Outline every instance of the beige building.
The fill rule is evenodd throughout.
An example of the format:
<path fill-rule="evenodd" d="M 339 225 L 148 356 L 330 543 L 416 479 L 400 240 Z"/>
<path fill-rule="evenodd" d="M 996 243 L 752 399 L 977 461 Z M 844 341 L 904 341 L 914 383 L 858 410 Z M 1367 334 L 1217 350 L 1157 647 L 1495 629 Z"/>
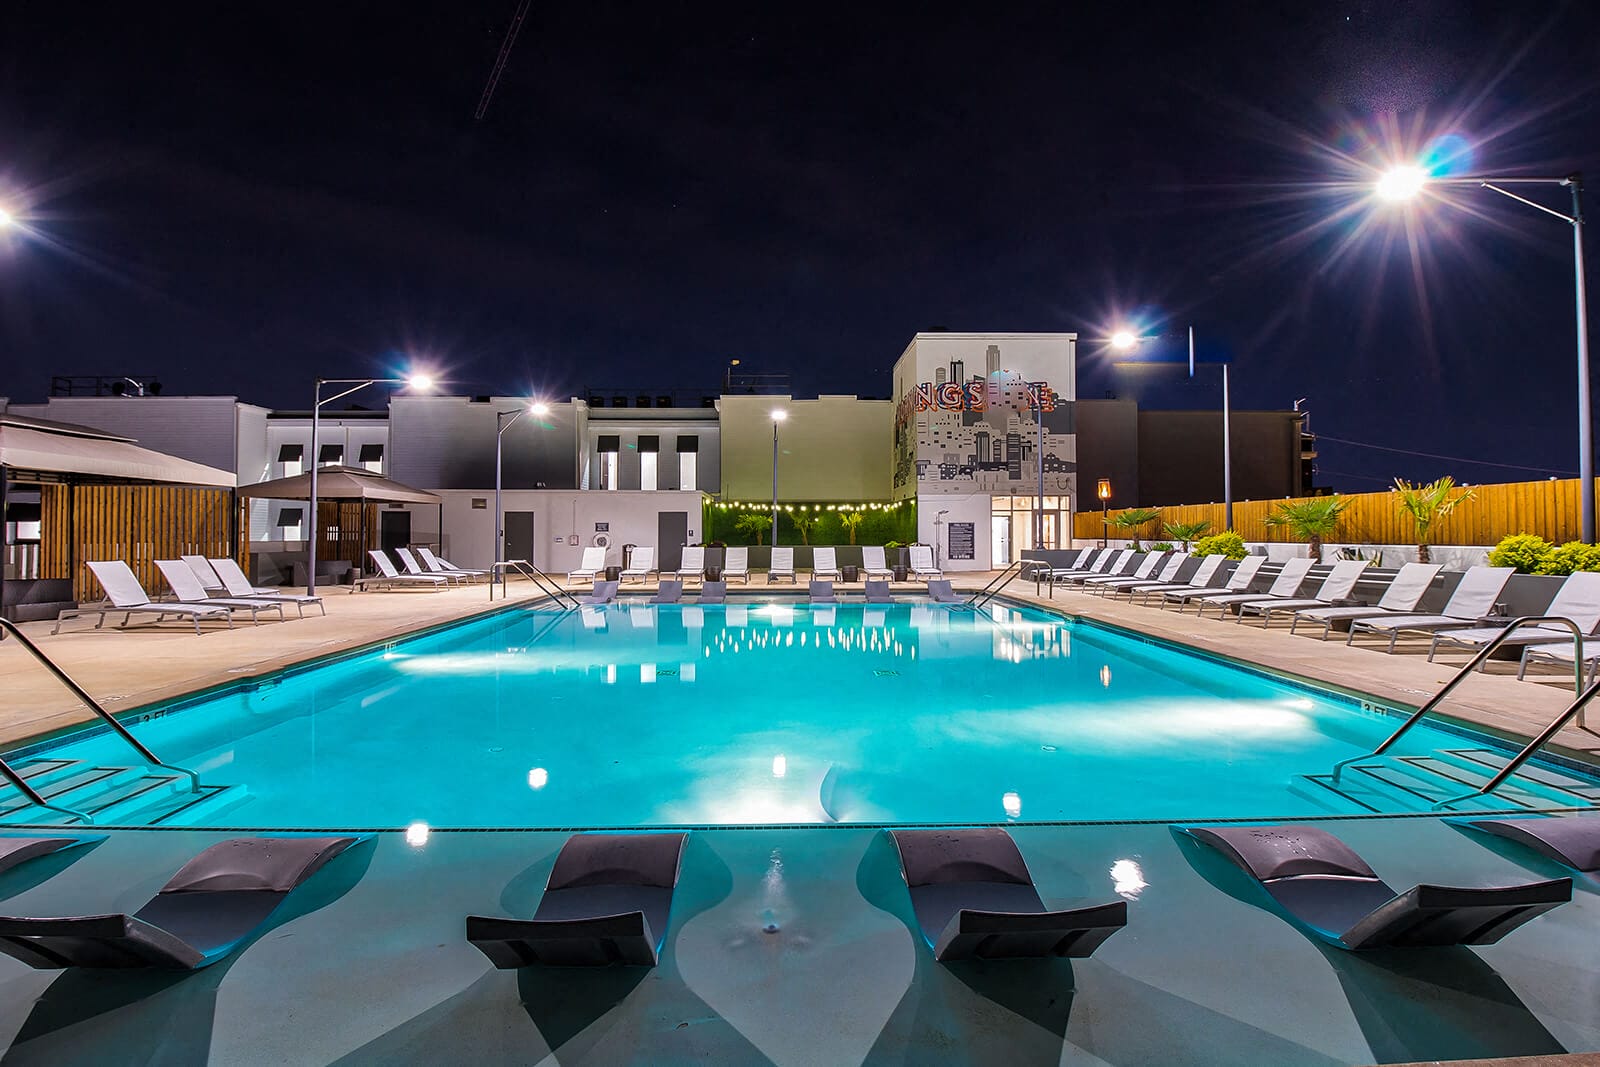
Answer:
<path fill-rule="evenodd" d="M 894 404 L 887 400 L 863 400 L 854 396 L 826 395 L 811 400 L 769 395 L 724 395 L 719 400 L 722 459 L 721 499 L 725 501 L 765 501 L 773 496 L 773 410 L 783 410 L 786 416 L 778 426 L 777 491 L 784 502 L 888 502 L 892 496 L 891 466 Z"/>

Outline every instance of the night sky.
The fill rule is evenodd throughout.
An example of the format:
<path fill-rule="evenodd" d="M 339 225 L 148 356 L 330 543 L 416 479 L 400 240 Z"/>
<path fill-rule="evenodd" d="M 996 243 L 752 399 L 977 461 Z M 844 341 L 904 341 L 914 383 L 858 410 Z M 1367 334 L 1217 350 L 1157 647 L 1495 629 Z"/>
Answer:
<path fill-rule="evenodd" d="M 891 364 L 918 329 L 1080 332 L 1080 396 L 1136 395 L 1149 406 L 1215 407 L 1219 376 L 1114 369 L 1101 338 L 1131 320 L 1149 335 L 1197 327 L 1202 357 L 1232 360 L 1238 408 L 1285 408 L 1302 396 L 1323 439 L 1320 482 L 1351 491 L 1379 489 L 1395 475 L 1498 481 L 1576 472 L 1571 227 L 1481 189 L 1405 209 L 1371 207 L 1366 184 L 1384 164 L 1433 151 L 1453 173 L 1591 174 L 1600 187 L 1600 4 L 1442 2 L 990 5 L 533 4 L 484 119 L 473 117 L 518 0 L 441 4 L 105 5 L 11 0 L 0 7 L 0 201 L 27 223 L 0 243 L 0 395 L 37 402 L 54 374 L 158 375 L 168 395 L 225 393 L 274 407 L 308 407 L 312 377 L 392 373 L 415 353 L 463 393 L 578 395 L 589 387 L 714 392 L 727 362 L 792 375 L 796 391 L 888 396 Z M 1570 211 L 1570 194 L 1555 186 L 1529 195 Z M 1178 339 L 1145 354 L 1179 357 Z M 1460 458 L 1432 459 L 1347 442 Z"/>

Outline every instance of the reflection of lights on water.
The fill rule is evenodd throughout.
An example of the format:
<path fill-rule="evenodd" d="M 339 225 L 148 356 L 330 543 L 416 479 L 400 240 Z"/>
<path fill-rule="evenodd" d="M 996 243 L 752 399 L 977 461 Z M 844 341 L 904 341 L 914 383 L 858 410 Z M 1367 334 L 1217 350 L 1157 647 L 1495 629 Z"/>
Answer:
<path fill-rule="evenodd" d="M 1112 678 L 1111 669 L 1108 664 L 1101 667 L 1099 673 L 1099 678 L 1103 687 L 1109 688 Z"/>
<path fill-rule="evenodd" d="M 772 764 L 772 775 L 780 779 L 786 775 L 787 767 L 786 755 L 780 754 L 773 757 Z"/>
<path fill-rule="evenodd" d="M 651 684 L 656 681 L 657 665 L 653 663 L 645 663 L 640 665 L 640 680 L 641 684 Z"/>
<path fill-rule="evenodd" d="M 1008 792 L 1003 795 L 1002 802 L 1006 815 L 1011 818 L 1019 818 L 1022 810 L 1022 804 L 1019 793 L 1013 792 Z"/>
<path fill-rule="evenodd" d="M 405 831 L 405 839 L 408 844 L 414 847 L 421 847 L 427 843 L 431 832 L 428 824 L 420 820 L 409 825 Z"/>
<path fill-rule="evenodd" d="M 606 671 L 605 684 L 610 685 L 615 684 L 617 675 L 615 664 L 607 664 Z"/>
<path fill-rule="evenodd" d="M 528 773 L 528 784 L 533 790 L 542 789 L 548 782 L 549 776 L 547 770 L 543 768 L 533 768 Z"/>
<path fill-rule="evenodd" d="M 1144 879 L 1140 865 L 1132 859 L 1118 859 L 1111 867 L 1109 873 L 1113 881 L 1113 888 L 1116 893 L 1130 899 L 1136 899 L 1148 884 Z"/>

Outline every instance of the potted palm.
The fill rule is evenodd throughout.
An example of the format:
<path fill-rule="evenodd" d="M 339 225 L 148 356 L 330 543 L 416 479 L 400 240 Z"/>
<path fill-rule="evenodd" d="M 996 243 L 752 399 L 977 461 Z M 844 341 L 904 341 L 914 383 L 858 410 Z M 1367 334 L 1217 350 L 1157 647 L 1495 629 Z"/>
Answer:
<path fill-rule="evenodd" d="M 1207 519 L 1189 523 L 1165 523 L 1163 529 L 1167 538 L 1180 543 L 1183 551 L 1188 552 L 1190 543 L 1204 536 L 1210 530 L 1210 523 Z"/>
<path fill-rule="evenodd" d="M 1324 538 L 1334 533 L 1342 513 L 1350 504 L 1336 495 L 1278 503 L 1275 511 L 1264 519 L 1266 526 L 1287 528 L 1294 538 L 1308 542 L 1308 553 L 1312 559 L 1320 563 Z"/>
<path fill-rule="evenodd" d="M 1448 516 L 1456 507 L 1473 499 L 1476 495 L 1475 490 L 1457 486 L 1451 476 L 1443 476 L 1428 484 L 1414 484 L 1397 477 L 1393 488 L 1400 514 L 1412 520 L 1417 548 L 1418 563 L 1431 563 L 1430 534 L 1432 523 Z"/>
<path fill-rule="evenodd" d="M 1159 511 L 1151 509 L 1128 509 L 1117 514 L 1112 520 L 1112 525 L 1127 531 L 1131 541 L 1130 548 L 1136 551 L 1141 551 L 1140 532 L 1146 525 L 1159 519 L 1160 515 Z"/>

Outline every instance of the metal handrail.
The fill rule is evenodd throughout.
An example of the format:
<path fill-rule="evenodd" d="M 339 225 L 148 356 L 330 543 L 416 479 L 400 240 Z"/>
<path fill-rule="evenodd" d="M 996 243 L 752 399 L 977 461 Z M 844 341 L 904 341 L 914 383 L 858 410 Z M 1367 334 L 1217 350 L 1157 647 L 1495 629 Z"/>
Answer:
<path fill-rule="evenodd" d="M 494 562 L 492 568 L 503 587 L 506 570 L 514 569 L 534 583 L 542 593 L 560 602 L 564 596 L 575 607 L 581 606 L 579 600 L 569 592 L 561 588 L 556 581 L 525 558 Z M 495 581 L 491 579 L 489 593 L 493 602 Z M 544 582 L 549 581 L 549 588 Z"/>
<path fill-rule="evenodd" d="M 54 810 L 81 820 L 89 824 L 93 824 L 93 818 L 85 812 L 51 803 L 46 800 L 4 760 L 0 758 L 0 774 L 10 781 L 32 804 L 50 810 Z"/>
<path fill-rule="evenodd" d="M 1497 788 L 1529 759 L 1575 716 L 1581 716 L 1587 704 L 1600 690 L 1600 679 L 1597 679 L 1578 695 L 1568 707 L 1483 786 L 1477 790 L 1437 802 L 1433 807 L 1437 809 L 1447 807 L 1471 798 L 1488 794 Z"/>
<path fill-rule="evenodd" d="M 1523 616 L 1513 620 L 1487 644 L 1430 699 L 1409 716 L 1403 724 L 1372 752 L 1340 761 L 1333 767 L 1332 778 L 1336 784 L 1344 767 L 1351 763 L 1381 755 L 1430 711 L 1440 704 L 1447 695 L 1489 657 L 1516 630 L 1527 625 L 1561 624 L 1572 630 L 1574 642 L 1575 693 L 1581 693 L 1583 688 L 1583 632 L 1572 620 L 1557 616 Z M 1580 714 L 1585 701 L 1580 700 L 1569 710 Z"/>
<path fill-rule="evenodd" d="M 124 725 L 108 712 L 58 666 L 9 619 L 0 618 L 0 629 L 14 637 L 90 710 L 109 726 L 140 754 L 146 762 L 154 766 L 184 774 L 191 780 L 191 792 L 198 793 L 201 787 L 197 772 L 175 765 L 164 762 L 134 736 Z"/>
<path fill-rule="evenodd" d="M 1019 560 L 1012 563 L 981 590 L 975 593 L 965 602 L 966 606 L 975 608 L 993 599 L 1010 580 L 1016 576 L 1013 571 L 1019 573 L 1024 564 L 1032 562 Z"/>

